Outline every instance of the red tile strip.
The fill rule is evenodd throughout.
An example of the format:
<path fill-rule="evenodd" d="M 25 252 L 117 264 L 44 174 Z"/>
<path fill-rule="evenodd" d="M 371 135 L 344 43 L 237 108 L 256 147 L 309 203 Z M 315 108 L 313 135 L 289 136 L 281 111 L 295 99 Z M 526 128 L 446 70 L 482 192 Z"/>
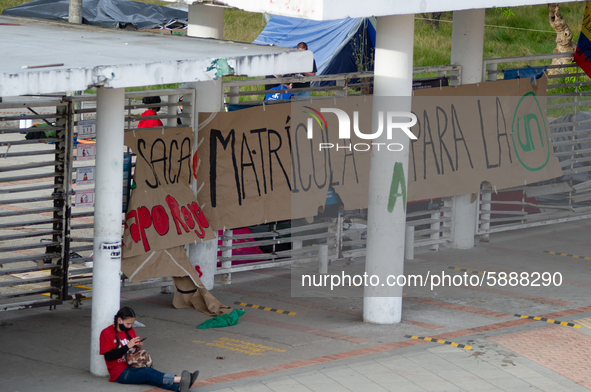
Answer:
<path fill-rule="evenodd" d="M 434 300 L 415 297 L 404 297 L 405 300 L 411 300 L 409 301 L 419 302 L 431 305 L 457 310 L 473 313 L 495 317 L 502 318 L 512 317 L 510 315 L 489 311 L 484 310 L 476 308 L 458 305 L 448 303 Z"/>
<path fill-rule="evenodd" d="M 420 322 L 410 320 L 406 319 L 403 319 L 402 322 L 421 327 L 435 330 L 444 328 L 444 326 L 437 325 Z"/>

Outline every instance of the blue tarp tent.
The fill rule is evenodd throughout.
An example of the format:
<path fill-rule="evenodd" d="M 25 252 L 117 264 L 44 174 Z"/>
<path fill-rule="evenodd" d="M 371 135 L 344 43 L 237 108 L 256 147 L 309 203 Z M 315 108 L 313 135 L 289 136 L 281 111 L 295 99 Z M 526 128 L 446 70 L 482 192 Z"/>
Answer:
<path fill-rule="evenodd" d="M 324 21 L 319 21 L 272 15 L 264 29 L 254 42 L 256 44 L 273 45 L 277 46 L 295 48 L 299 42 L 306 42 L 309 49 L 313 52 L 318 71 L 317 75 L 333 74 L 359 71 L 355 59 L 355 53 L 358 57 L 362 52 L 369 57 L 375 45 L 375 18 L 353 18 Z"/>

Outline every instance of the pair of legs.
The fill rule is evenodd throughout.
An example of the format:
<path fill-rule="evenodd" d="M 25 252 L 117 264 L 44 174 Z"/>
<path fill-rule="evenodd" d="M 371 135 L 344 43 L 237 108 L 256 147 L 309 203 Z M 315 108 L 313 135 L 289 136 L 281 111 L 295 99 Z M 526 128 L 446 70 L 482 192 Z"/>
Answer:
<path fill-rule="evenodd" d="M 180 388 L 180 377 L 173 375 L 160 372 L 152 368 L 141 368 L 127 367 L 119 376 L 116 381 L 122 384 L 147 384 L 167 390 L 178 392 Z"/>

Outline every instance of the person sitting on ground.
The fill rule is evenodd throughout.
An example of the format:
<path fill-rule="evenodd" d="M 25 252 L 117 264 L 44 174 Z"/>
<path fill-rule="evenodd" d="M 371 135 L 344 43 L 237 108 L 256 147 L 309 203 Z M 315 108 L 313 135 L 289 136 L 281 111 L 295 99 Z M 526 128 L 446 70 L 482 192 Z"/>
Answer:
<path fill-rule="evenodd" d="M 123 307 L 117 313 L 114 318 L 114 324 L 104 329 L 100 335 L 100 354 L 104 356 L 108 371 L 110 376 L 109 381 L 124 384 L 147 384 L 164 389 L 176 392 L 185 392 L 189 390 L 198 377 L 199 371 L 191 373 L 187 371 L 183 371 L 180 377 L 175 375 L 163 373 L 149 367 L 132 367 L 127 364 L 126 359 L 126 353 L 132 348 L 137 346 L 142 348 L 143 344 L 132 326 L 135 320 L 135 313 L 130 307 Z"/>
<path fill-rule="evenodd" d="M 158 119 L 150 119 L 146 120 L 141 120 L 138 125 L 138 128 L 151 127 L 162 127 L 163 123 Z M 161 100 L 159 96 L 153 96 L 151 97 L 146 97 L 142 98 L 142 104 L 154 104 L 161 103 Z M 158 111 L 160 110 L 160 107 L 153 108 L 148 108 L 145 112 L 140 115 L 143 117 L 152 116 L 156 116 Z"/>

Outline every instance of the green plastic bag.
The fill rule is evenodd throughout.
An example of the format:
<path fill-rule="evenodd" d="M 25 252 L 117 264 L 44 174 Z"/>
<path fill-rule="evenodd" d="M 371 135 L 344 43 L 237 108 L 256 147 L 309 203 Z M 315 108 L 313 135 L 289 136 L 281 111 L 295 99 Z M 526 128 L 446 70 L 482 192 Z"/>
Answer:
<path fill-rule="evenodd" d="M 197 329 L 202 329 L 217 328 L 235 325 L 238 323 L 239 317 L 244 316 L 245 311 L 241 309 L 235 309 L 229 314 L 224 314 L 205 321 L 198 326 Z"/>

